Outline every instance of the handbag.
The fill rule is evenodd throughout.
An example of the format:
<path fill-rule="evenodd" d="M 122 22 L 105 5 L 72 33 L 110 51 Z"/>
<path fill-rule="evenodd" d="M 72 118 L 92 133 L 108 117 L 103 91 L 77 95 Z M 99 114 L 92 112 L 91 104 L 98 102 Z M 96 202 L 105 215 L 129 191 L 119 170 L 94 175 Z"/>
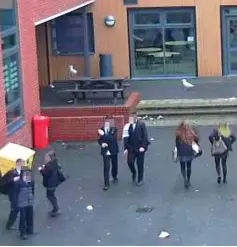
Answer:
<path fill-rule="evenodd" d="M 67 180 L 65 179 L 69 178 L 65 176 L 62 170 L 62 168 L 60 164 L 58 164 L 57 172 L 58 180 L 58 185 L 59 185 L 65 181 Z"/>
<path fill-rule="evenodd" d="M 203 152 L 202 151 L 199 145 L 195 142 L 193 142 L 192 145 L 193 154 L 195 158 L 201 156 Z"/>
<path fill-rule="evenodd" d="M 177 147 L 175 147 L 172 153 L 173 157 L 174 164 L 175 163 L 179 162 L 178 161 L 178 156 Z"/>
<path fill-rule="evenodd" d="M 211 149 L 211 154 L 213 155 L 222 154 L 228 149 L 225 143 L 224 142 L 221 137 L 220 137 L 218 141 L 214 141 Z"/>

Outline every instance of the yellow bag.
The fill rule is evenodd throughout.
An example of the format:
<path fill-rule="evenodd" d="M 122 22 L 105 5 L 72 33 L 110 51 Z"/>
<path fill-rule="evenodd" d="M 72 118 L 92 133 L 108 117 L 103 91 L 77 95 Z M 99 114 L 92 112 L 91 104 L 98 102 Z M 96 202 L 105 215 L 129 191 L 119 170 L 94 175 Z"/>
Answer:
<path fill-rule="evenodd" d="M 21 159 L 25 161 L 26 162 L 26 166 L 30 169 L 32 168 L 35 152 L 35 151 L 29 148 L 17 144 L 11 143 L 9 143 L 3 147 L 0 151 L 0 169 L 2 176 L 4 175 L 9 171 L 16 168 L 16 161 L 17 159 Z"/>

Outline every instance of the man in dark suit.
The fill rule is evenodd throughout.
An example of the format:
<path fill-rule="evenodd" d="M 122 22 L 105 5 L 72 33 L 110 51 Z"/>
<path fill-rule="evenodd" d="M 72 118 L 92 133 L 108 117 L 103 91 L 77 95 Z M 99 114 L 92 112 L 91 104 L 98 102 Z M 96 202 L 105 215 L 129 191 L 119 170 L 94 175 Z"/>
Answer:
<path fill-rule="evenodd" d="M 98 130 L 99 136 L 98 143 L 100 144 L 101 148 L 101 154 L 103 158 L 104 166 L 104 190 L 108 190 L 110 185 L 110 163 L 112 163 L 112 176 L 114 180 L 114 182 L 117 182 L 118 168 L 118 153 L 119 151 L 117 139 L 117 129 L 114 125 L 114 121 L 111 117 L 106 117 L 105 119 L 104 126 Z"/>
<path fill-rule="evenodd" d="M 148 139 L 147 129 L 145 123 L 138 120 L 136 112 L 132 112 L 129 118 L 129 123 L 127 123 L 124 127 L 123 133 L 124 147 L 124 154 L 127 155 L 127 162 L 129 167 L 132 174 L 132 179 L 135 184 L 137 173 L 138 173 L 137 181 L 137 185 L 140 186 L 143 184 L 144 168 L 144 163 L 145 153 L 147 150 L 150 143 Z M 137 170 L 136 172 L 135 165 L 135 160 L 137 164 Z"/>
<path fill-rule="evenodd" d="M 15 228 L 13 228 L 13 226 L 17 218 L 19 212 L 18 201 L 18 187 L 16 182 L 20 179 L 21 171 L 22 167 L 26 166 L 25 165 L 25 163 L 22 159 L 18 159 L 16 162 L 16 168 L 8 172 L 2 177 L 1 178 L 0 183 L 1 185 L 0 186 L 2 186 L 6 188 L 6 192 L 8 196 L 10 202 L 11 208 L 7 223 L 6 224 L 6 229 L 9 230 L 15 230 Z"/>

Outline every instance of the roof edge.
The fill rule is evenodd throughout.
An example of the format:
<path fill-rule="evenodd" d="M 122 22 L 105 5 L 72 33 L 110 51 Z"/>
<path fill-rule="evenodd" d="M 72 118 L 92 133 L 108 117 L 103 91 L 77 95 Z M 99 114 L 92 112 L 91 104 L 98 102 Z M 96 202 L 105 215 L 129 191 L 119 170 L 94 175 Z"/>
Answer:
<path fill-rule="evenodd" d="M 95 0 L 88 0 L 87 2 L 83 3 L 66 10 L 51 16 L 44 19 L 42 19 L 33 23 L 35 24 L 33 25 L 37 26 L 44 23 L 52 20 L 56 18 L 64 15 L 74 11 L 78 9 L 82 8 L 95 2 Z"/>

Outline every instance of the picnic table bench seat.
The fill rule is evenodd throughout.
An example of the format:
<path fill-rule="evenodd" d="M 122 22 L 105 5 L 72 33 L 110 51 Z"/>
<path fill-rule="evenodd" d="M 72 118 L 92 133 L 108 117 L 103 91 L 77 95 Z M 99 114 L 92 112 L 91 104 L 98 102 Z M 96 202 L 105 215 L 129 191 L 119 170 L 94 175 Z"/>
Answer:
<path fill-rule="evenodd" d="M 124 99 L 124 90 L 132 85 L 126 83 L 122 83 L 123 79 L 116 80 L 105 78 L 106 79 L 100 78 L 96 79 L 96 81 L 93 80 L 93 78 L 82 78 L 82 80 L 81 81 L 80 78 L 74 80 L 72 78 L 71 80 L 59 81 L 53 83 L 54 87 L 52 88 L 58 93 L 71 93 L 74 98 L 74 103 L 78 102 L 78 98 L 79 94 L 81 94 L 83 99 L 86 99 L 86 93 L 93 93 L 93 94 L 101 92 L 111 92 L 113 93 L 114 101 L 116 104 L 118 93 L 122 94 L 121 95 L 121 98 Z"/>

